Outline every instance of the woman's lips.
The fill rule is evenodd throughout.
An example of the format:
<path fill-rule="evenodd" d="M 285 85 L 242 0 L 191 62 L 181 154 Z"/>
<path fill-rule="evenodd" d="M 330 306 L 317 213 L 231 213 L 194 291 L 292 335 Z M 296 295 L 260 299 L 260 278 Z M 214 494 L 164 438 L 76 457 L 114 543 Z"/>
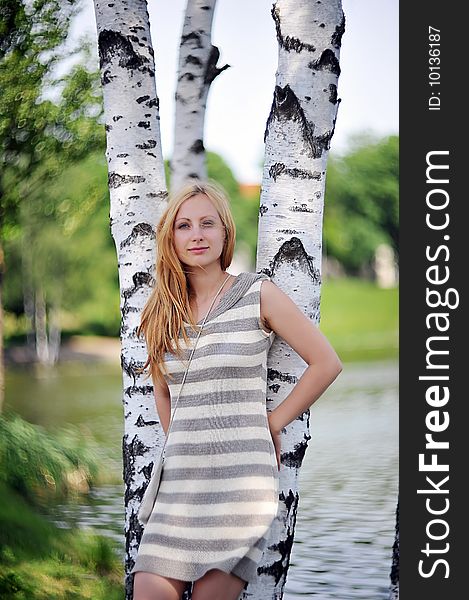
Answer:
<path fill-rule="evenodd" d="M 200 254 L 207 250 L 209 248 L 195 248 L 193 249 L 189 249 L 189 251 L 195 254 Z"/>

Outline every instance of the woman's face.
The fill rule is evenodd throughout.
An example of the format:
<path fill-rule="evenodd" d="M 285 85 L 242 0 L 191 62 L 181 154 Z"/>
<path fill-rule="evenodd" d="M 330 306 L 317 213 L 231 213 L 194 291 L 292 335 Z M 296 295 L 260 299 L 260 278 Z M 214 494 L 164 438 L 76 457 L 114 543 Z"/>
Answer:
<path fill-rule="evenodd" d="M 183 202 L 177 213 L 173 229 L 175 251 L 180 261 L 184 264 L 191 266 L 201 265 L 205 267 L 219 259 L 223 249 L 225 234 L 225 230 L 217 210 L 208 197 L 203 194 L 197 194 Z M 199 251 L 193 250 L 200 247 Z"/>

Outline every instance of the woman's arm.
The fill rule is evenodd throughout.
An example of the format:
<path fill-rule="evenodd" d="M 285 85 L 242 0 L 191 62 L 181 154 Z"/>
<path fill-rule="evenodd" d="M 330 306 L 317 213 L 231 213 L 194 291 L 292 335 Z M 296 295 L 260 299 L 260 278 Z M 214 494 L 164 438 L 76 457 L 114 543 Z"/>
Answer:
<path fill-rule="evenodd" d="M 303 413 L 315 402 L 342 371 L 342 365 L 336 353 L 326 338 L 314 324 L 305 316 L 288 295 L 272 282 L 265 279 L 261 286 L 261 317 L 267 324 L 278 335 L 306 362 L 308 366 L 292 390 L 282 403 L 268 414 L 271 431 L 276 434 Z"/>
<path fill-rule="evenodd" d="M 159 418 L 165 434 L 166 436 L 169 426 L 171 405 L 170 398 L 170 392 L 167 383 L 157 384 L 154 377 L 152 377 L 156 406 Z"/>

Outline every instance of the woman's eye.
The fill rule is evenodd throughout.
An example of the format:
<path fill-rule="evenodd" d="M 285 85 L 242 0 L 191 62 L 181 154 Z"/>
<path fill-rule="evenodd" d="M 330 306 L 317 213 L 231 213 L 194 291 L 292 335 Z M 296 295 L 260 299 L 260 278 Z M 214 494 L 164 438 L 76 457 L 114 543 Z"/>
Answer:
<path fill-rule="evenodd" d="M 209 221 L 205 221 L 207 222 L 203 222 L 203 226 L 212 226 L 213 224 L 213 222 Z M 183 223 L 178 226 L 178 229 L 184 228 L 185 227 L 189 225 L 187 223 Z"/>

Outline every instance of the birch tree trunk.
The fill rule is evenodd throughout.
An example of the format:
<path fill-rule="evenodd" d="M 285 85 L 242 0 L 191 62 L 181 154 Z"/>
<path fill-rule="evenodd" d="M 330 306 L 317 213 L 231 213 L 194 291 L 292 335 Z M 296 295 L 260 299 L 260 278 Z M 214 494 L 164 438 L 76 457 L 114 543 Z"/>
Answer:
<path fill-rule="evenodd" d="M 267 273 L 277 285 L 286 292 L 316 325 L 320 322 L 320 298 L 323 212 L 326 166 L 330 141 L 333 134 L 338 107 L 337 86 L 340 72 L 339 53 L 345 22 L 340 0 L 315 1 L 277 0 L 272 9 L 279 49 L 278 67 L 273 101 L 265 132 L 265 158 L 260 205 L 257 271 Z M 299 471 L 310 439 L 309 410 L 282 431 L 279 519 L 274 522 L 271 539 L 259 570 L 261 575 L 255 585 L 250 584 L 244 598 L 261 600 L 282 598 L 292 550 L 299 499 L 298 488 Z M 280 338 L 276 338 L 269 354 L 267 406 L 270 411 L 284 400 L 305 369 L 306 363 Z"/>
<path fill-rule="evenodd" d="M 179 52 L 178 80 L 175 98 L 176 103 L 175 110 L 174 147 L 170 163 L 171 169 L 171 189 L 177 189 L 187 179 L 203 179 L 207 177 L 205 150 L 203 141 L 206 103 L 211 83 L 229 64 L 218 69 L 219 49 L 211 44 L 211 31 L 216 0 L 187 0 L 186 10 Z"/>
<path fill-rule="evenodd" d="M 49 359 L 49 347 L 47 331 L 47 320 L 46 297 L 44 291 L 44 289 L 40 283 L 37 282 L 35 292 L 35 315 L 34 319 L 36 347 L 36 355 L 39 363 L 44 365 L 48 363 Z"/>
<path fill-rule="evenodd" d="M 392 564 L 390 576 L 391 581 L 389 598 L 392 600 L 399 600 L 399 569 L 400 547 L 399 524 L 399 498 L 398 500 L 396 510 L 395 538 L 392 550 Z"/>
<path fill-rule="evenodd" d="M 123 401 L 125 421 L 123 440 L 124 480 L 125 484 L 126 598 L 132 599 L 132 578 L 128 574 L 133 566 L 143 529 L 137 518 L 137 511 L 152 469 L 154 459 L 158 456 L 164 434 L 159 424 L 151 383 L 136 374 L 135 368 L 143 366 L 146 356 L 145 344 L 136 337 L 140 313 L 149 294 L 154 275 L 155 255 L 155 228 L 163 210 L 167 194 L 165 183 L 159 124 L 159 109 L 155 81 L 155 72 L 147 6 L 145 0 L 120 0 L 109 3 L 102 0 L 94 0 L 98 36 L 98 44 L 106 123 L 108 175 L 110 194 L 110 220 L 111 232 L 117 249 L 121 299 L 121 363 L 123 371 Z"/>

